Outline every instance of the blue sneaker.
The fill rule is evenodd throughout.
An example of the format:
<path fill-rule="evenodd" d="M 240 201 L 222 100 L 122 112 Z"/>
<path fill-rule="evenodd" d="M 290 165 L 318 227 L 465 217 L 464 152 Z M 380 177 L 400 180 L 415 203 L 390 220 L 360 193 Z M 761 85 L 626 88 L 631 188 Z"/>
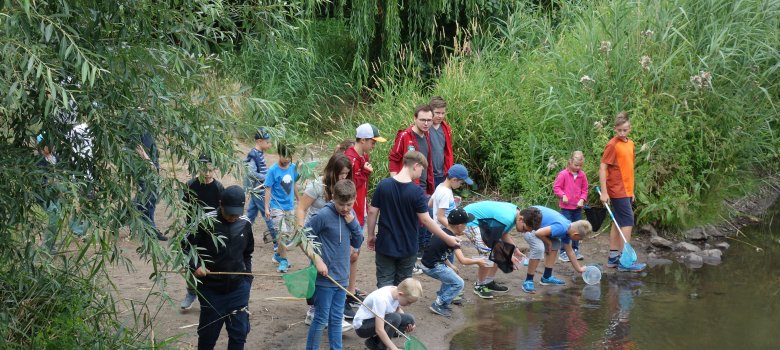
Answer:
<path fill-rule="evenodd" d="M 617 266 L 618 271 L 623 272 L 639 272 L 643 271 L 646 267 L 646 264 L 642 263 L 635 263 L 628 267 L 621 265 L 623 264 L 618 264 L 618 268 Z"/>
<path fill-rule="evenodd" d="M 527 293 L 531 294 L 535 293 L 535 289 L 534 282 L 531 280 L 527 280 L 523 282 L 522 286 L 522 290 Z"/>
<path fill-rule="evenodd" d="M 578 249 L 574 249 L 574 250 L 576 257 L 577 260 L 584 260 L 584 256 L 582 255 Z"/>
<path fill-rule="evenodd" d="M 278 253 L 274 253 L 272 257 L 272 262 L 275 264 L 279 264 L 281 259 L 280 255 Z"/>
<path fill-rule="evenodd" d="M 429 308 L 433 313 L 446 317 L 451 317 L 451 312 L 447 305 L 440 305 L 438 304 L 434 301 Z"/>
<path fill-rule="evenodd" d="M 559 260 L 563 262 L 570 262 L 570 260 L 567 253 L 564 251 L 560 251 L 559 254 L 558 260 Z"/>
<path fill-rule="evenodd" d="M 277 272 L 282 273 L 286 273 L 289 267 L 288 260 L 285 258 L 280 258 L 279 263 L 279 265 L 277 269 Z"/>
<path fill-rule="evenodd" d="M 610 268 L 614 268 L 618 267 L 620 258 L 620 255 L 617 256 L 608 258 L 608 262 L 607 262 L 606 266 Z"/>
<path fill-rule="evenodd" d="M 551 277 L 547 278 L 542 277 L 541 281 L 541 285 L 552 285 L 561 286 L 565 285 L 565 281 L 561 280 L 554 276 L 549 276 Z"/>

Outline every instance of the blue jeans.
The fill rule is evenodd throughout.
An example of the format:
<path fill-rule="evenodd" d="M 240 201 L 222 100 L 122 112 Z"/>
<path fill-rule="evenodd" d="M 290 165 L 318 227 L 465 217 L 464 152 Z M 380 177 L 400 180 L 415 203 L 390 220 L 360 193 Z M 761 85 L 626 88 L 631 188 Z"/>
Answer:
<path fill-rule="evenodd" d="M 460 293 L 464 285 L 463 279 L 453 270 L 444 263 L 440 263 L 430 269 L 423 266 L 423 272 L 429 276 L 440 281 L 441 285 L 440 289 L 436 293 L 439 300 L 445 305 L 451 304 L 453 299 Z"/>
<path fill-rule="evenodd" d="M 326 324 L 328 325 L 328 338 L 331 350 L 338 350 L 342 349 L 342 321 L 344 314 L 344 310 L 346 294 L 343 290 L 337 287 L 330 287 L 316 286 L 314 297 L 314 317 L 310 326 L 307 338 L 306 350 L 314 350 L 319 349 L 321 337 Z"/>
<path fill-rule="evenodd" d="M 139 186 L 135 201 L 137 207 L 145 216 L 148 222 L 154 230 L 157 230 L 156 224 L 154 219 L 155 215 L 156 205 L 158 201 L 158 197 L 157 190 L 153 184 L 149 184 L 144 181 L 139 181 Z"/>
<path fill-rule="evenodd" d="M 421 256 L 429 244 L 432 233 L 427 230 L 426 226 L 420 226 L 418 229 L 418 256 Z M 432 208 L 428 208 L 428 213 L 431 218 L 434 218 Z M 430 198 L 430 196 L 426 194 L 425 199 L 426 204 Z"/>
<path fill-rule="evenodd" d="M 271 219 L 267 219 L 265 213 L 264 196 L 265 192 L 261 192 L 257 194 L 250 194 L 250 201 L 249 206 L 247 212 L 247 216 L 251 223 L 255 223 L 254 222 L 259 212 L 265 222 L 269 232 L 275 242 L 277 234 Z"/>
<path fill-rule="evenodd" d="M 567 219 L 572 222 L 574 222 L 582 219 L 582 208 L 576 209 L 561 209 L 561 214 Z M 579 241 L 571 240 L 571 245 L 573 249 L 579 249 Z M 562 246 L 560 253 L 564 253 L 565 251 Z"/>
<path fill-rule="evenodd" d="M 198 331 L 198 350 L 209 350 L 214 348 L 224 324 L 228 334 L 229 340 L 227 350 L 243 350 L 250 327 L 248 313 L 245 309 L 248 305 L 251 283 L 251 278 L 242 278 L 234 289 L 224 294 L 218 293 L 208 287 L 201 285 L 198 289 L 198 297 L 201 308 Z M 237 310 L 236 314 L 230 314 Z"/>

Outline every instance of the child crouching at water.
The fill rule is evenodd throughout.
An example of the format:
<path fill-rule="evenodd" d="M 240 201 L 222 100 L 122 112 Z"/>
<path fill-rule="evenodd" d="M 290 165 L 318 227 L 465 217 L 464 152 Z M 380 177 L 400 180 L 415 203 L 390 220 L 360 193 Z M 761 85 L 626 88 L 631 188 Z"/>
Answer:
<path fill-rule="evenodd" d="M 433 236 L 422 258 L 423 272 L 429 276 L 442 282 L 435 301 L 431 304 L 430 309 L 434 313 L 447 317 L 451 316 L 451 311 L 449 307 L 453 300 L 463 289 L 464 282 L 457 272 L 457 268 L 447 259 L 453 254 L 461 264 L 468 265 L 476 264 L 482 267 L 486 267 L 486 260 L 466 258 L 460 248 L 453 248 L 449 246 L 436 236 Z M 447 225 L 442 229 L 449 235 L 460 236 L 464 234 L 467 223 L 475 220 L 474 215 L 467 213 L 463 208 L 458 208 L 451 211 L 447 217 Z"/>
<path fill-rule="evenodd" d="M 405 333 L 412 332 L 415 328 L 415 318 L 410 314 L 404 313 L 401 307 L 410 305 L 418 300 L 422 294 L 422 285 L 417 279 L 407 278 L 397 286 L 386 286 L 376 290 L 368 295 L 356 313 L 353 323 L 357 335 L 366 339 L 365 344 L 369 349 L 376 350 L 384 349 L 399 350 L 390 338 L 400 336 L 393 327 Z M 383 318 L 376 318 L 374 313 L 375 313 Z M 393 326 L 386 325 L 385 321 Z M 366 308 L 372 309 L 373 313 Z"/>

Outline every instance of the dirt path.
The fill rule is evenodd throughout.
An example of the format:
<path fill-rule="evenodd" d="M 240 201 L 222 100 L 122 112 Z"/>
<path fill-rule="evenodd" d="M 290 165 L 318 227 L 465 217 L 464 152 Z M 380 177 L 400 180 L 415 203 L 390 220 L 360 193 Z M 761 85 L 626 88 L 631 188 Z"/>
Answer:
<path fill-rule="evenodd" d="M 156 341 L 168 339 L 173 347 L 184 349 L 196 349 L 199 305 L 196 301 L 191 310 L 181 312 L 179 304 L 185 293 L 185 284 L 182 278 L 170 274 L 165 287 L 154 286 L 148 278 L 153 271 L 150 263 L 144 261 L 135 253 L 138 243 L 124 239 L 121 247 L 133 264 L 135 271 L 128 272 L 123 268 L 115 267 L 110 270 L 110 277 L 117 287 L 119 308 L 125 310 L 144 304 L 153 312 L 160 310 L 152 322 Z M 255 277 L 249 302 L 251 331 L 248 338 L 247 349 L 304 349 L 308 328 L 303 322 L 308 307 L 305 301 L 270 299 L 276 297 L 290 297 L 280 277 Z M 452 319 L 432 314 L 428 309 L 439 287 L 439 282 L 425 275 L 419 275 L 424 289 L 424 298 L 404 310 L 416 316 L 418 327 L 415 335 L 430 349 L 449 349 L 449 339 L 465 321 L 463 308 L 455 306 Z M 520 285 L 525 276 L 524 270 L 510 274 L 499 273 L 496 279 L 510 287 L 510 291 L 492 300 L 480 300 L 471 290 L 476 274 L 476 266 L 461 266 L 461 275 L 465 281 L 465 304 L 477 307 L 483 303 L 501 303 L 516 299 L 533 300 L 542 296 L 546 287 L 538 286 L 540 292 L 535 295 L 527 295 L 520 290 Z M 276 265 L 272 263 L 272 245 L 262 243 L 261 235 L 265 228 L 262 220 L 257 220 L 253 228 L 256 243 L 253 264 L 255 273 L 266 273 L 276 275 Z M 358 287 L 368 292 L 375 289 L 374 253 L 363 248 L 359 261 Z M 583 241 L 582 250 L 586 257 L 585 263 L 603 263 L 607 246 L 606 233 Z M 343 335 L 344 349 L 365 349 L 362 339 L 351 330 Z M 306 265 L 309 261 L 297 249 L 289 258 L 294 270 Z M 166 229 L 172 220 L 168 218 L 165 206 L 161 205 L 158 210 L 157 223 L 162 230 Z M 570 264 L 558 263 L 556 269 L 558 275 L 567 276 L 573 275 Z M 218 179 L 226 186 L 241 183 L 232 177 L 217 175 Z M 227 347 L 227 335 L 223 330 L 216 348 L 223 349 Z M 515 235 L 515 242 L 524 247 L 525 242 L 519 235 Z M 159 293 L 149 296 L 150 292 L 161 290 L 171 298 L 164 298 Z M 473 255 L 470 247 L 464 249 L 467 256 Z M 270 165 L 277 160 L 271 155 L 268 160 Z M 396 340 L 396 344 L 403 347 L 403 340 Z M 167 247 L 170 241 L 160 243 Z M 572 283 L 570 278 L 565 278 L 568 284 Z M 327 341 L 324 335 L 323 344 Z"/>

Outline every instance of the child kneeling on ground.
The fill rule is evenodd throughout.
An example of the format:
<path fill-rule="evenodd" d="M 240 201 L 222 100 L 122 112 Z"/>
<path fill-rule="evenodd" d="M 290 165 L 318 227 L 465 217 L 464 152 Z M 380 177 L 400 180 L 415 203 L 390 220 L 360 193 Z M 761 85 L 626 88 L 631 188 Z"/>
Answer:
<path fill-rule="evenodd" d="M 399 350 L 391 340 L 391 338 L 400 336 L 393 327 L 405 333 L 412 332 L 415 328 L 415 318 L 410 314 L 404 313 L 401 307 L 410 305 L 418 300 L 422 294 L 422 285 L 417 279 L 407 278 L 397 286 L 386 286 L 376 290 L 368 295 L 357 312 L 353 321 L 356 334 L 362 338 L 367 338 L 364 345 L 373 350 Z M 378 319 L 375 314 L 382 317 Z M 391 324 L 386 326 L 385 322 Z M 374 311 L 370 311 L 367 307 Z"/>
<path fill-rule="evenodd" d="M 463 289 L 464 282 L 457 272 L 457 268 L 448 260 L 453 253 L 460 263 L 466 265 L 476 264 L 484 268 L 487 262 L 483 259 L 474 259 L 466 258 L 460 248 L 453 248 L 449 246 L 436 236 L 433 236 L 422 258 L 423 272 L 429 276 L 442 282 L 436 299 L 430 307 L 431 312 L 450 318 L 451 312 L 449 306 L 453 300 Z M 447 226 L 442 230 L 449 235 L 460 236 L 464 234 L 467 223 L 475 220 L 475 216 L 466 212 L 463 208 L 458 208 L 451 211 L 447 218 Z"/>

